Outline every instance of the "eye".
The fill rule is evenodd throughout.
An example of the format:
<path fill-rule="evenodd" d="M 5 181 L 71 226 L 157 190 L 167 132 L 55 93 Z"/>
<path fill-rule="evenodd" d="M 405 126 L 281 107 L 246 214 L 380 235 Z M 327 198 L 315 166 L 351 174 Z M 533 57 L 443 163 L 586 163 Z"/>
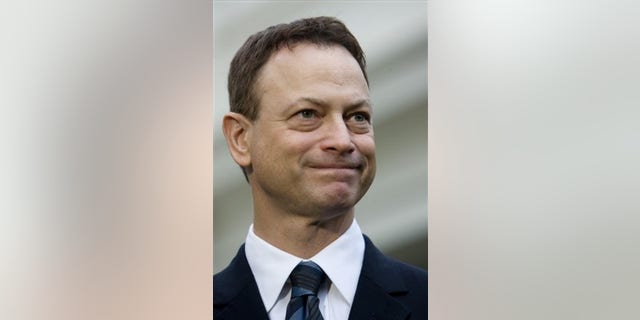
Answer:
<path fill-rule="evenodd" d="M 364 134 L 370 132 L 371 128 L 371 115 L 367 112 L 362 111 L 358 111 L 350 114 L 346 117 L 345 121 L 352 132 L 359 134 Z"/>
<path fill-rule="evenodd" d="M 358 123 L 365 122 L 369 122 L 370 118 L 369 114 L 362 112 L 359 112 L 352 114 L 350 117 L 351 120 Z"/>
<path fill-rule="evenodd" d="M 367 121 L 367 118 L 362 114 L 354 114 L 353 116 L 353 120 L 357 122 L 362 122 Z"/>
<path fill-rule="evenodd" d="M 316 115 L 314 110 L 309 109 L 305 109 L 298 112 L 298 114 L 301 118 L 306 119 L 313 119 Z"/>

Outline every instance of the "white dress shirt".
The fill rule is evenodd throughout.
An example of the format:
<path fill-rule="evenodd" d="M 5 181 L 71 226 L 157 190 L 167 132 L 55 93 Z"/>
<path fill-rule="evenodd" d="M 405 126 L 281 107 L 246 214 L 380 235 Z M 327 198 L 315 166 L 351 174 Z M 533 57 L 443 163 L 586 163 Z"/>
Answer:
<path fill-rule="evenodd" d="M 354 219 L 348 230 L 341 236 L 310 259 L 320 266 L 324 271 L 328 278 L 318 293 L 320 310 L 325 320 L 344 320 L 348 318 L 355 294 L 363 262 L 365 245 L 362 233 L 357 223 Z M 291 295 L 291 287 L 288 277 L 296 265 L 304 259 L 295 256 L 281 250 L 268 243 L 256 235 L 251 224 L 245 243 L 245 252 L 248 262 L 256 281 L 263 302 L 271 320 L 285 320 L 287 306 Z"/>

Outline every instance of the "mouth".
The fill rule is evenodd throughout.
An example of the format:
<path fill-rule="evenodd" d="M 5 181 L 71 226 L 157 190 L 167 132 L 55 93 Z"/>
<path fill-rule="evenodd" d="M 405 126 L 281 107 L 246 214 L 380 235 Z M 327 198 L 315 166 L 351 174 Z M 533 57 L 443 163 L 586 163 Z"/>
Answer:
<path fill-rule="evenodd" d="M 315 169 L 336 170 L 360 170 L 362 169 L 362 165 L 353 163 L 354 164 L 348 163 L 344 164 L 318 164 L 310 166 L 311 168 Z"/>

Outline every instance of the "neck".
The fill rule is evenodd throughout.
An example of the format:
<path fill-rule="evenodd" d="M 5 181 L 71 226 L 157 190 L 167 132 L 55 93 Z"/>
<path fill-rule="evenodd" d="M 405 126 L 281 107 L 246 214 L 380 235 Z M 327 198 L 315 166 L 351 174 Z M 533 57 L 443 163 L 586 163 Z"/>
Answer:
<path fill-rule="evenodd" d="M 353 208 L 343 214 L 335 215 L 327 219 L 298 215 L 275 216 L 274 214 L 254 212 L 254 232 L 258 236 L 272 245 L 284 251 L 301 258 L 308 259 L 315 255 L 342 235 L 351 226 L 354 216 L 354 211 Z"/>

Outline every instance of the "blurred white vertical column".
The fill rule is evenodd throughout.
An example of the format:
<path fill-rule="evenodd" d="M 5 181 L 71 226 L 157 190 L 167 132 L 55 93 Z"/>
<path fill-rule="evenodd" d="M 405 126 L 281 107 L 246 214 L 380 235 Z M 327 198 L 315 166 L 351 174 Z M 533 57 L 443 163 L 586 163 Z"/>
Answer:
<path fill-rule="evenodd" d="M 640 126 L 640 92 L 638 88 L 640 67 L 640 6 L 629 1 L 435 1 L 429 6 L 429 106 L 429 224 L 430 318 L 439 319 L 640 319 L 637 289 L 640 285 Z"/>
<path fill-rule="evenodd" d="M 33 302 L 38 300 L 43 284 L 44 277 L 42 271 L 46 253 L 43 249 L 43 235 L 47 231 L 39 221 L 42 216 L 37 214 L 43 210 L 50 197 L 42 188 L 44 165 L 46 155 L 42 153 L 44 146 L 42 136 L 48 134 L 40 129 L 45 124 L 46 118 L 40 116 L 40 107 L 50 108 L 50 102 L 42 98 L 50 93 L 50 88 L 38 87 L 44 67 L 42 48 L 47 38 L 43 35 L 47 31 L 40 28 L 44 21 L 40 20 L 41 16 L 33 13 L 34 6 L 18 1 L 2 1 L 0 5 L 0 76 L 0 262 L 0 319 L 36 319 L 37 313 L 32 306 Z"/>

